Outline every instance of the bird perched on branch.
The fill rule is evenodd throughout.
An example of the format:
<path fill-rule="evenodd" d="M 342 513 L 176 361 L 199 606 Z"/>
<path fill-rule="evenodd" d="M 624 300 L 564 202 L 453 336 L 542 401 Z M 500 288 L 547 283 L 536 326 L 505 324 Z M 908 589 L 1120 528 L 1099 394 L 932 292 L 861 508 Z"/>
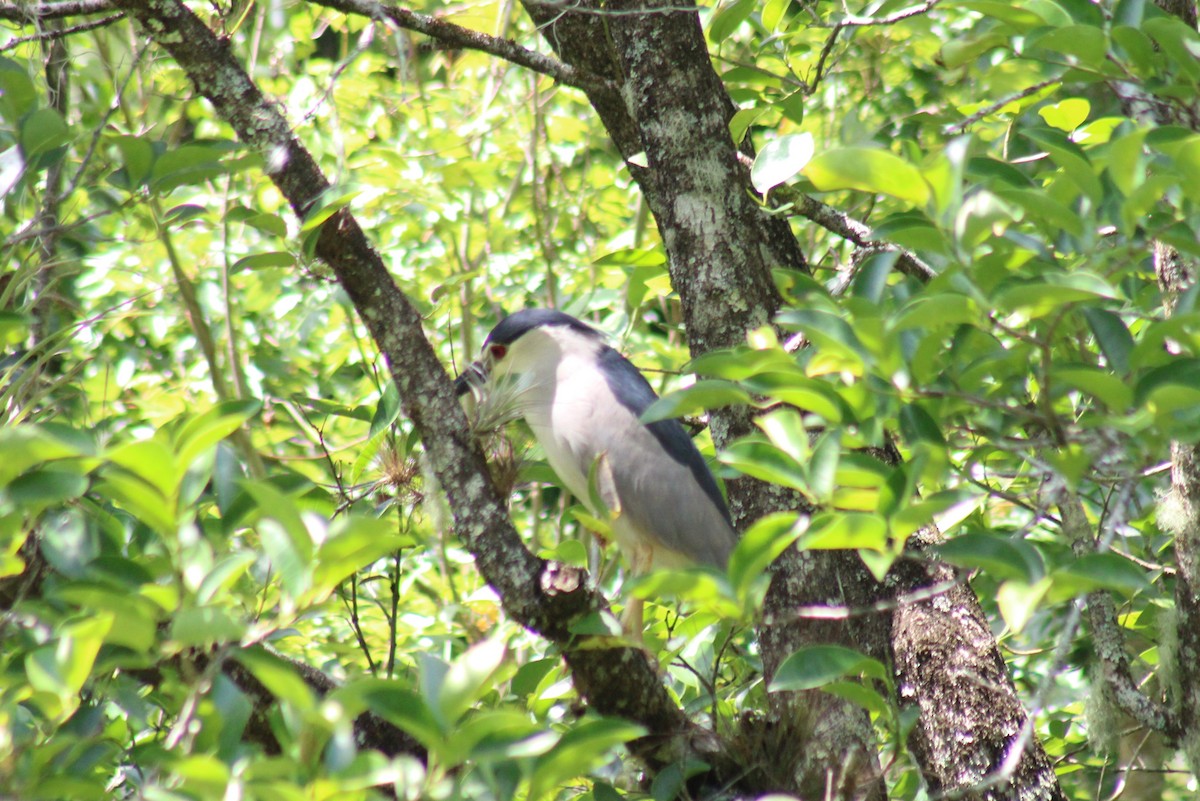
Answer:
<path fill-rule="evenodd" d="M 459 396 L 471 391 L 481 405 L 509 410 L 509 417 L 524 417 L 562 484 L 596 516 L 609 519 L 615 540 L 635 575 L 656 568 L 674 569 L 700 563 L 724 570 L 736 542 L 729 511 L 714 478 L 689 436 L 676 419 L 644 423 L 639 418 L 658 397 L 634 365 L 606 343 L 601 333 L 568 314 L 550 309 L 525 309 L 503 319 L 487 336 L 480 359 L 470 365 L 455 383 Z M 641 623 L 640 603 L 634 603 L 625 615 Z"/>

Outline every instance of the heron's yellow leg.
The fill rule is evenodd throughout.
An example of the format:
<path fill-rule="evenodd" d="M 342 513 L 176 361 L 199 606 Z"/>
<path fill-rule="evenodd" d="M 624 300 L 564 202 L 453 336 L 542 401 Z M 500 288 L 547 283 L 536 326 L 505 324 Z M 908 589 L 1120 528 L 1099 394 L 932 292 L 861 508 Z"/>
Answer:
<path fill-rule="evenodd" d="M 643 642 L 645 624 L 644 615 L 644 603 L 642 599 L 633 597 L 627 597 L 624 611 L 621 617 L 622 630 L 632 639 L 639 644 Z M 653 549 L 647 545 L 634 549 L 629 556 L 631 576 L 643 575 L 648 572 L 653 562 Z"/>

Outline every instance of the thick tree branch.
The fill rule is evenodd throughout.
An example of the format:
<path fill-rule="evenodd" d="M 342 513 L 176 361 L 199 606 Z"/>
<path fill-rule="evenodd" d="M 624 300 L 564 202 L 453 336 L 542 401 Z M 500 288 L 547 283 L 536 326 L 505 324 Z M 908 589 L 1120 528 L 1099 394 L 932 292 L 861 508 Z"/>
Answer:
<path fill-rule="evenodd" d="M 557 60 L 523 47 L 511 40 L 496 37 L 388 3 L 377 3 L 370 0 L 311 0 L 314 4 L 334 9 L 347 14 L 358 15 L 374 19 L 386 19 L 401 28 L 421 33 L 453 47 L 481 51 L 547 76 L 565 85 L 591 92 L 613 91 L 614 87 L 609 81 Z"/>
<path fill-rule="evenodd" d="M 404 408 L 421 435 L 431 469 L 446 494 L 454 520 L 454 530 L 474 556 L 481 573 L 499 593 L 506 611 L 518 622 L 560 644 L 580 692 L 598 712 L 629 718 L 645 726 L 653 737 L 641 741 L 640 755 L 653 764 L 661 758 L 675 758 L 705 738 L 671 699 L 642 650 L 582 641 L 570 632 L 570 622 L 601 607 L 604 600 L 585 586 L 586 573 L 534 557 L 523 545 L 488 474 L 482 452 L 472 436 L 449 379 L 422 329 L 419 313 L 397 286 L 354 218 L 343 208 L 323 225 L 315 253 L 330 266 L 348 294 L 388 364 Z M 266 100 L 224 43 L 178 0 L 118 0 L 118 7 L 135 16 L 156 43 L 168 51 L 202 93 L 249 147 L 263 155 L 267 174 L 302 217 L 330 186 L 308 151 L 296 139 L 277 105 Z"/>

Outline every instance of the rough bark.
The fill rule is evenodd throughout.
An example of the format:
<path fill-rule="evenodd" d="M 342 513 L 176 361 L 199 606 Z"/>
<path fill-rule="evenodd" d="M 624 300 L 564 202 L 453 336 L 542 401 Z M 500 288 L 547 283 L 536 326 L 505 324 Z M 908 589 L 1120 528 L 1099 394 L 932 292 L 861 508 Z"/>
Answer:
<path fill-rule="evenodd" d="M 894 670 L 900 704 L 916 706 L 920 713 L 908 742 L 933 793 L 954 792 L 957 797 L 985 801 L 1005 799 L 1065 799 L 1051 762 L 1035 736 L 979 603 L 969 587 L 957 581 L 953 569 L 942 563 L 909 557 L 900 561 L 887 578 L 898 600 L 893 617 Z M 937 533 L 927 529 L 909 541 L 916 553 L 939 541 Z M 904 598 L 918 596 L 920 589 L 946 585 L 947 591 L 909 603 Z"/>
<path fill-rule="evenodd" d="M 1171 488 L 1159 515 L 1160 523 L 1173 534 L 1176 560 L 1175 595 L 1174 648 L 1170 649 L 1168 686 L 1182 746 L 1190 768 L 1195 772 L 1200 771 L 1200 446 L 1176 441 L 1171 448 Z M 1155 265 L 1167 313 L 1173 313 L 1182 292 L 1195 285 L 1197 268 L 1173 248 L 1160 243 L 1155 247 Z"/>
<path fill-rule="evenodd" d="M 534 557 L 523 545 L 488 474 L 481 451 L 472 436 L 449 379 L 422 330 L 417 310 L 398 288 L 352 215 L 343 208 L 323 225 L 316 248 L 317 255 L 330 266 L 351 299 L 388 364 L 404 408 L 424 441 L 429 464 L 449 502 L 456 533 L 475 557 L 479 570 L 500 595 L 509 616 L 560 645 L 582 695 L 600 713 L 625 717 L 646 727 L 651 736 L 641 741 L 640 755 L 651 765 L 706 747 L 711 741 L 691 724 L 665 690 L 652 665 L 640 650 L 585 642 L 569 633 L 570 622 L 602 606 L 603 600 L 587 588 L 584 573 Z M 135 17 L 156 43 L 166 50 L 244 143 L 263 155 L 267 173 L 300 217 L 304 215 L 330 186 L 310 155 L 292 134 L 288 122 L 262 94 L 224 43 L 178 0 L 121 0 L 115 5 Z M 697 755 L 719 761 L 720 754 L 702 752 Z"/>

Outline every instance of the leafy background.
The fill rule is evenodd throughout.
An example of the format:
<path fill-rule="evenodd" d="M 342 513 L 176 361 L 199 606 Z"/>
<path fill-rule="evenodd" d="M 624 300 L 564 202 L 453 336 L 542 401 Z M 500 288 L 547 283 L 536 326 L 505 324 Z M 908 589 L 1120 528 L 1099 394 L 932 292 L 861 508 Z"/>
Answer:
<path fill-rule="evenodd" d="M 1045 0 L 1017 3 L 871 4 L 854 17 L 827 4 L 740 0 L 701 11 L 715 66 L 740 109 L 730 126 L 761 149 L 753 176 L 765 202 L 790 215 L 814 275 L 777 274 L 790 308 L 740 350 L 706 355 L 679 374 L 689 355 L 657 232 L 626 169 L 581 94 L 490 56 L 305 3 L 200 7 L 337 185 L 322 208 L 350 206 L 421 313 L 446 366 L 463 365 L 504 310 L 553 304 L 594 322 L 665 391 L 699 384 L 667 399 L 665 415 L 751 398 L 765 407 L 760 434 L 719 454 L 726 476 L 741 472 L 796 489 L 822 510 L 799 529 L 790 517 L 760 522 L 731 582 L 652 579 L 622 590 L 615 561 L 552 481 L 527 433 L 493 444 L 514 486 L 512 513 L 536 552 L 589 568 L 618 605 L 624 591 L 660 597 L 647 635 L 669 688 L 688 712 L 738 744 L 739 719 L 766 702 L 751 621 L 764 586 L 762 555 L 797 535 L 802 548 L 854 548 L 881 574 L 913 531 L 936 516 L 950 538 L 940 555 L 968 572 L 1068 797 L 1190 798 L 1200 748 L 1190 739 L 1190 762 L 1115 708 L 1076 600 L 1097 591 L 1113 601 L 1136 680 L 1154 697 L 1177 688 L 1172 506 L 1162 504 L 1172 443 L 1200 439 L 1200 376 L 1194 290 L 1164 301 L 1150 257 L 1156 242 L 1196 257 L 1200 138 L 1139 96 L 1194 120 L 1200 36 L 1150 4 Z M 35 28 L 12 22 L 0 67 L 0 188 L 4 195 L 0 287 L 4 420 L 0 438 L 0 787 L 12 798 L 376 797 L 382 784 L 404 798 L 676 797 L 690 768 L 683 764 L 643 785 L 623 745 L 639 733 L 635 725 L 584 711 L 554 648 L 508 621 L 457 541 L 383 366 L 342 290 L 311 253 L 321 214 L 301 223 L 183 73 L 124 21 L 71 35 L 66 83 L 55 78 L 53 45 L 19 40 Z M 879 731 L 890 790 L 898 799 L 924 797 L 904 744 L 910 726 L 879 663 L 831 647 L 806 653 L 775 678 L 781 688 L 825 687 L 867 706 Z M 425 4 L 420 11 L 547 51 L 530 21 L 509 4 Z M 896 249 L 867 248 L 800 217 L 805 193 L 870 226 L 875 238 L 919 256 L 933 280 L 899 273 Z M 367 708 L 416 739 L 428 759 L 360 748 L 352 721 Z M 263 715 L 223 667 L 233 662 L 278 700 Z M 861 454 L 888 433 L 900 436 L 906 463 L 887 467 Z M 328 673 L 340 686 L 320 698 L 303 666 Z"/>

